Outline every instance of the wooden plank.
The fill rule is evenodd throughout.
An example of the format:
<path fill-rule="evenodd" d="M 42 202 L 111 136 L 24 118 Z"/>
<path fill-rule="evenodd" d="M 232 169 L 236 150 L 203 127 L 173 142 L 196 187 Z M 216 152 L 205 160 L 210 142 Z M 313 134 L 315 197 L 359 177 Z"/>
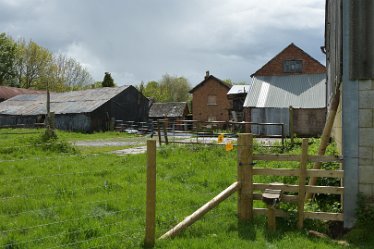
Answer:
<path fill-rule="evenodd" d="M 256 190 L 264 191 L 266 188 L 273 189 L 279 189 L 283 191 L 284 192 L 298 192 L 298 185 L 280 184 L 274 183 L 270 184 L 260 183 L 253 183 L 253 189 Z"/>
<path fill-rule="evenodd" d="M 345 216 L 341 213 L 336 213 L 316 212 L 304 212 L 304 218 L 307 219 L 326 220 L 330 220 L 343 221 Z M 279 209 L 275 209 L 275 216 L 277 217 L 288 218 L 290 214 L 289 213 Z M 253 211 L 254 215 L 258 215 L 257 216 L 261 215 L 265 216 L 267 213 L 267 208 L 254 208 Z"/>
<path fill-rule="evenodd" d="M 253 174 L 256 175 L 265 175 L 270 176 L 268 175 L 275 176 L 298 176 L 299 174 L 299 170 L 297 169 L 276 168 L 253 168 Z M 343 178 L 344 176 L 344 170 L 330 170 L 312 169 L 308 169 L 305 176 L 309 177 L 313 176 L 314 177 L 324 177 L 339 178 Z"/>
<path fill-rule="evenodd" d="M 344 176 L 344 170 L 330 170 L 312 169 L 308 169 L 307 172 L 307 177 L 324 177 L 339 178 L 343 178 Z"/>
<path fill-rule="evenodd" d="M 264 154 L 254 154 L 253 156 L 253 160 L 273 161 L 300 161 L 300 155 L 284 155 L 274 154 L 270 155 Z"/>
<path fill-rule="evenodd" d="M 310 193 L 314 193 L 331 194 L 343 194 L 344 192 L 344 187 L 325 186 L 313 186 L 307 185 L 306 188 L 306 192 Z"/>
<path fill-rule="evenodd" d="M 252 163 L 252 159 L 253 147 L 252 149 L 253 138 L 252 134 L 247 133 L 239 134 L 238 141 L 238 159 L 239 157 L 238 166 L 238 181 L 240 187 L 238 193 L 238 212 L 239 220 L 244 221 L 251 220 L 253 216 L 252 212 L 253 206 L 253 199 L 252 192 L 253 194 Z"/>
<path fill-rule="evenodd" d="M 186 228 L 191 225 L 198 220 L 209 211 L 220 204 L 220 203 L 226 199 L 231 195 L 236 192 L 239 188 L 239 182 L 235 182 L 227 188 L 211 200 L 189 216 L 187 217 L 181 222 L 173 228 L 159 238 L 161 239 L 165 239 L 173 237 L 177 235 Z"/>
<path fill-rule="evenodd" d="M 282 194 L 280 199 L 282 203 L 283 202 L 297 203 L 298 199 L 299 198 L 295 195 L 288 195 Z M 253 196 L 253 200 L 262 200 L 262 194 L 260 193 L 254 193 Z"/>
<path fill-rule="evenodd" d="M 308 155 L 308 139 L 303 138 L 302 143 L 302 151 L 300 165 L 299 183 L 298 198 L 298 221 L 297 226 L 300 230 L 301 229 L 303 228 L 304 220 L 304 203 L 306 191 L 306 185 L 305 187 L 306 181 L 306 171 Z"/>
<path fill-rule="evenodd" d="M 146 198 L 146 227 L 144 243 L 145 247 L 153 247 L 155 243 L 155 227 L 156 221 L 155 217 L 156 211 L 156 140 L 147 140 L 147 175 Z"/>
<path fill-rule="evenodd" d="M 341 213 L 336 213 L 318 212 L 304 212 L 304 218 L 322 220 L 328 220 L 339 221 L 343 221 L 344 219 L 344 215 Z"/>
<path fill-rule="evenodd" d="M 286 161 L 284 162 L 291 161 L 295 161 L 299 162 L 301 160 L 301 156 L 299 155 L 290 155 L 270 154 L 272 155 L 266 154 L 254 154 L 253 156 L 253 160 L 274 161 Z M 308 161 L 317 163 L 318 162 L 335 162 L 340 163 L 344 160 L 336 156 L 324 156 L 312 155 L 308 155 L 307 160 Z"/>
<path fill-rule="evenodd" d="M 253 175 L 263 175 L 270 176 L 268 175 L 275 176 L 297 176 L 299 175 L 299 171 L 298 169 L 294 169 L 276 168 L 253 168 Z"/>

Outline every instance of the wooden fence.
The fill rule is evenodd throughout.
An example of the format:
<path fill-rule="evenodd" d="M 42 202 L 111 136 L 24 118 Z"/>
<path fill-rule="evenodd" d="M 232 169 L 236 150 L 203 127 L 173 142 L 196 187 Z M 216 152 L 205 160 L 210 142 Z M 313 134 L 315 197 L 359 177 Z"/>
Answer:
<path fill-rule="evenodd" d="M 227 188 L 173 228 L 159 238 L 162 239 L 173 237 L 181 232 L 234 193 L 238 191 L 238 203 L 237 207 L 238 217 L 240 221 L 251 221 L 254 215 L 268 215 L 268 224 L 270 229 L 275 229 L 275 217 L 288 217 L 290 213 L 274 208 L 254 208 L 253 201 L 262 199 L 264 191 L 270 189 L 283 191 L 280 197 L 280 202 L 289 202 L 297 204 L 297 208 L 298 228 L 303 228 L 304 219 L 332 220 L 343 221 L 343 213 L 311 212 L 304 210 L 306 193 L 311 193 L 336 194 L 342 197 L 344 192 L 344 187 L 328 186 L 313 186 L 307 185 L 307 177 L 325 177 L 342 179 L 344 175 L 344 170 L 338 170 L 308 169 L 307 164 L 313 162 L 337 162 L 341 164 L 342 160 L 334 156 L 320 156 L 308 155 L 308 139 L 303 139 L 302 144 L 302 151 L 301 155 L 279 155 L 257 154 L 253 154 L 253 134 L 245 134 L 239 134 L 237 148 L 238 146 L 237 180 Z M 290 176 L 298 177 L 298 185 L 272 183 L 255 183 L 253 177 L 257 175 Z M 254 167 L 253 161 L 274 161 L 299 162 L 300 167 L 296 169 L 286 168 L 264 168 Z M 155 210 L 153 210 L 155 199 L 150 193 L 156 193 L 155 189 L 147 192 L 147 204 L 147 224 L 146 231 L 154 231 L 155 221 Z M 154 232 L 147 232 L 145 239 L 146 245 L 153 246 L 155 241 Z M 156 160 L 154 156 L 156 147 L 149 142 L 147 150 L 149 160 Z M 153 172 L 146 174 L 153 176 L 147 180 L 147 184 L 155 187 Z M 147 167 L 149 171 L 155 172 L 156 163 L 148 162 Z M 154 145 L 157 142 L 151 141 Z"/>

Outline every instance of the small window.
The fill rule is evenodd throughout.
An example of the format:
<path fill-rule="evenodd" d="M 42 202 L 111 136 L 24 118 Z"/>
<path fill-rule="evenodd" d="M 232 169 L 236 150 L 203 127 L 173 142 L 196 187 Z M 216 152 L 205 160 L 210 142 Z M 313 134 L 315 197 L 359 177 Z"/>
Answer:
<path fill-rule="evenodd" d="M 303 65 L 302 60 L 285 60 L 283 63 L 283 69 L 284 73 L 302 73 L 303 67 Z"/>
<path fill-rule="evenodd" d="M 216 95 L 208 95 L 208 101 L 207 105 L 217 105 L 216 99 Z"/>

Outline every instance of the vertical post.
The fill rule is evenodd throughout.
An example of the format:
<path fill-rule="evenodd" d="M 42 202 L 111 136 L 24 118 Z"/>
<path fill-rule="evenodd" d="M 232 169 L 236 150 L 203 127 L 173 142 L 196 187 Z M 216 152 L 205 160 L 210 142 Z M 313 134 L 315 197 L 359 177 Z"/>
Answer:
<path fill-rule="evenodd" d="M 159 143 L 160 147 L 162 144 L 161 133 L 160 122 L 161 121 L 157 120 L 157 129 L 158 135 Z"/>
<path fill-rule="evenodd" d="M 145 247 L 154 247 L 155 241 L 155 221 L 156 199 L 156 140 L 147 140 L 147 176 L 146 199 L 146 227 L 144 243 Z"/>
<path fill-rule="evenodd" d="M 291 145 L 294 145 L 294 111 L 292 106 L 289 106 L 289 134 L 291 141 Z"/>
<path fill-rule="evenodd" d="M 271 206 L 273 205 L 268 205 L 267 210 L 267 226 L 269 230 L 273 232 L 274 231 L 276 230 L 276 222 L 275 211 L 275 207 Z"/>
<path fill-rule="evenodd" d="M 168 121 L 169 120 L 165 119 L 163 121 L 163 129 L 164 137 L 166 145 L 168 145 L 168 138 L 167 131 Z"/>
<path fill-rule="evenodd" d="M 300 230 L 301 229 L 303 228 L 304 216 L 304 206 L 306 190 L 306 185 L 305 187 L 306 181 L 307 170 L 308 150 L 308 139 L 303 139 L 302 142 L 302 152 L 300 164 L 299 180 L 298 199 L 298 221 L 297 226 Z"/>
<path fill-rule="evenodd" d="M 240 221 L 248 221 L 252 219 L 253 215 L 253 176 L 252 172 L 253 150 L 253 135 L 248 133 L 239 134 L 238 141 L 238 181 L 239 185 L 238 196 L 238 215 Z"/>

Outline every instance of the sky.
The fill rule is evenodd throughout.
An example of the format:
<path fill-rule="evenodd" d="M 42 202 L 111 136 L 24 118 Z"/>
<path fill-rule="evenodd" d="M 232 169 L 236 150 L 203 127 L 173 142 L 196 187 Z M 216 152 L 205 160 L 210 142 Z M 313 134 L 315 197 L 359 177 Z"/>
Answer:
<path fill-rule="evenodd" d="M 90 73 L 96 81 L 102 81 L 105 72 L 110 72 L 117 85 L 138 85 L 141 81 L 146 82 L 161 79 L 163 75 L 182 76 L 188 79 L 192 87 L 204 80 L 205 72 L 209 70 L 211 74 L 223 80 L 228 79 L 235 83 L 244 82 L 249 83 L 250 75 L 292 42 L 325 65 L 325 58 L 320 49 L 324 42 L 324 20 L 325 0 L 111 0 L 0 0 L 0 32 L 5 32 L 16 40 L 20 38 L 33 41 L 55 53 L 62 53 L 79 61 Z"/>

